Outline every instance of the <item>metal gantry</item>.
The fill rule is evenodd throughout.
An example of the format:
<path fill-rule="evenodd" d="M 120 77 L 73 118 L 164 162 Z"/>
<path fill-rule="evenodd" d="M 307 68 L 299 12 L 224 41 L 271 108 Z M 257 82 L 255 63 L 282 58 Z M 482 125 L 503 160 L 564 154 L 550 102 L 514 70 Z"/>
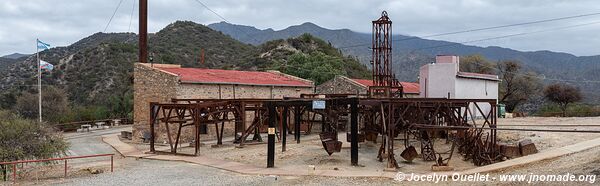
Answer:
<path fill-rule="evenodd" d="M 392 22 L 389 18 L 386 11 L 383 11 L 380 18 L 372 22 L 373 27 L 372 32 L 372 58 L 371 62 L 372 66 L 373 86 L 369 86 L 369 92 L 371 96 L 384 97 L 402 97 L 403 93 L 403 88 L 399 81 L 396 78 L 393 72 L 392 51 Z"/>
<path fill-rule="evenodd" d="M 235 125 L 235 142 L 243 145 L 250 134 L 255 134 L 255 139 L 260 139 L 260 133 L 268 131 L 268 167 L 272 167 L 274 162 L 276 137 L 282 144 L 282 151 L 285 151 L 287 134 L 293 132 L 288 128 L 293 128 L 296 143 L 300 143 L 301 124 L 316 121 L 302 119 L 312 115 L 319 115 L 322 128 L 320 136 L 324 149 L 329 155 L 340 151 L 342 142 L 338 138 L 338 133 L 350 125 L 347 141 L 351 143 L 351 165 L 358 165 L 358 143 L 364 140 L 382 143 L 377 158 L 381 161 L 388 159 L 387 168 L 394 168 L 398 166 L 395 157 L 396 149 L 393 141 L 404 140 L 404 149 L 414 149 L 414 143 L 421 143 L 421 159 L 431 161 L 440 159 L 442 155 L 436 151 L 433 144 L 436 138 L 442 137 L 452 142 L 464 156 L 479 165 L 493 163 L 501 158 L 496 146 L 496 116 L 495 112 L 496 100 L 428 98 L 366 98 L 333 96 L 324 98 L 316 98 L 304 95 L 304 98 L 266 99 L 173 99 L 173 103 L 151 103 L 151 141 L 151 152 L 156 152 L 154 145 L 158 127 L 162 125 L 170 147 L 170 153 L 180 154 L 176 148 L 180 146 L 182 129 L 186 127 L 193 127 L 194 138 L 187 140 L 194 142 L 194 155 L 199 155 L 200 142 L 200 132 L 203 127 L 214 126 L 218 145 L 222 144 L 223 130 L 226 125 Z M 313 108 L 314 101 L 321 101 L 327 105 L 323 108 Z M 486 103 L 492 109 L 485 114 L 479 106 Z M 253 116 L 252 122 L 246 123 L 246 116 Z M 471 108 L 476 108 L 479 114 L 474 114 Z M 450 157 L 445 157 L 444 161 L 449 161 Z M 482 117 L 476 120 L 477 115 Z"/>

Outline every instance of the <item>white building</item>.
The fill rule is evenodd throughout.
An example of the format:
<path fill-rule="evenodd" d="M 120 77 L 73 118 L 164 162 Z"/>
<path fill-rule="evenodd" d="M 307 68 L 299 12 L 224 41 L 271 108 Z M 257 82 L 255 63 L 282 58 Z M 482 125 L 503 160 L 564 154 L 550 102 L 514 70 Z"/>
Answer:
<path fill-rule="evenodd" d="M 500 81 L 497 75 L 462 72 L 459 71 L 459 65 L 460 61 L 458 56 L 440 55 L 436 57 L 436 62 L 420 67 L 419 81 L 420 87 L 420 97 L 429 98 L 471 99 L 498 99 L 498 84 Z M 485 114 L 491 110 L 489 104 L 485 104 L 478 104 Z M 476 107 L 472 105 L 471 113 L 479 113 Z M 482 115 L 477 114 L 477 118 Z"/>

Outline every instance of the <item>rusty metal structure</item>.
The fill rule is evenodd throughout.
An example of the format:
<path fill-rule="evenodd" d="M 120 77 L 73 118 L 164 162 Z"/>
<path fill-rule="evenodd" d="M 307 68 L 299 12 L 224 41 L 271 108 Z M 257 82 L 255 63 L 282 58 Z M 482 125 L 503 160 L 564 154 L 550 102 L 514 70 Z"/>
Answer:
<path fill-rule="evenodd" d="M 365 95 L 332 94 L 326 95 L 305 94 L 298 98 L 270 99 L 172 99 L 172 103 L 150 103 L 151 152 L 181 154 L 177 151 L 180 146 L 182 129 L 192 128 L 194 153 L 189 155 L 200 155 L 200 131 L 214 126 L 218 145 L 222 144 L 224 125 L 234 125 L 235 131 L 234 142 L 242 146 L 246 143 L 249 136 L 253 134 L 253 141 L 262 141 L 261 133 L 268 132 L 267 167 L 274 167 L 275 145 L 275 137 L 282 143 L 282 151 L 286 150 L 286 143 L 287 134 L 294 134 L 296 143 L 300 143 L 302 129 L 306 134 L 310 133 L 313 123 L 321 123 L 320 139 L 327 154 L 340 152 L 342 142 L 338 137 L 338 132 L 347 131 L 347 142 L 351 142 L 351 165 L 358 165 L 358 142 L 369 141 L 381 144 L 377 158 L 381 161 L 387 160 L 387 168 L 397 168 L 396 154 L 398 150 L 402 150 L 401 157 L 410 161 L 420 154 L 422 159 L 428 161 L 437 161 L 438 165 L 446 165 L 455 149 L 478 165 L 493 163 L 501 158 L 496 142 L 496 100 L 417 98 L 402 98 L 403 89 L 392 70 L 392 23 L 385 11 L 378 20 L 373 21 L 373 37 L 372 54 L 373 86 L 369 87 L 369 93 Z M 167 153 L 155 150 L 156 127 L 164 126 L 170 149 Z M 443 152 L 437 149 L 435 145 L 439 137 L 452 144 L 450 150 Z M 396 149 L 395 141 L 403 141 L 404 149 Z M 486 104 L 491 110 L 485 114 L 481 108 L 481 104 Z M 416 146 L 420 147 L 420 153 L 416 152 Z M 472 108 L 477 108 L 477 113 Z"/>
<path fill-rule="evenodd" d="M 165 126 L 170 150 L 162 153 L 182 154 L 176 150 L 181 146 L 180 136 L 183 128 L 192 127 L 194 132 L 194 154 L 187 155 L 199 155 L 200 143 L 200 131 L 203 126 L 213 126 L 217 136 L 217 145 L 222 144 L 224 125 L 234 125 L 236 133 L 235 142 L 243 146 L 250 134 L 254 134 L 254 139 L 260 138 L 260 133 L 267 131 L 274 147 L 276 136 L 282 144 L 282 151 L 285 151 L 287 134 L 294 134 L 296 142 L 300 144 L 301 124 L 316 121 L 301 119 L 316 115 L 321 118 L 320 123 L 322 127 L 320 137 L 324 148 L 329 155 L 341 151 L 341 142 L 338 138 L 338 133 L 350 125 L 347 135 L 347 141 L 351 143 L 351 163 L 357 166 L 358 158 L 358 142 L 364 140 L 382 143 L 377 157 L 380 161 L 387 160 L 387 168 L 397 168 L 396 154 L 397 150 L 394 142 L 399 140 L 404 142 L 404 151 L 420 146 L 420 154 L 423 160 L 432 161 L 441 159 L 447 163 L 455 147 L 459 152 L 479 166 L 492 163 L 501 158 L 496 141 L 496 100 L 416 98 L 375 98 L 343 97 L 339 95 L 323 98 L 316 98 L 311 95 L 304 95 L 300 98 L 289 98 L 277 100 L 267 99 L 173 99 L 173 103 L 150 103 L 151 113 L 151 152 L 160 153 L 154 148 L 155 130 L 156 126 Z M 443 153 L 436 150 L 434 143 L 441 137 L 453 144 L 450 152 Z M 483 103 L 493 108 L 485 114 L 480 108 Z M 318 108 L 313 105 L 321 101 L 325 107 Z M 406 152 L 414 157 L 401 156 L 406 159 L 415 158 L 413 152 Z M 477 108 L 479 115 L 472 112 L 472 107 Z M 484 117 L 476 121 L 476 115 Z M 246 116 L 253 116 L 248 122 Z"/>
<path fill-rule="evenodd" d="M 373 84 L 366 95 L 346 94 L 329 94 L 325 95 L 305 94 L 297 98 L 269 99 L 174 99 L 169 103 L 150 103 L 150 152 L 157 153 L 184 154 L 177 149 L 185 141 L 181 140 L 182 131 L 190 128 L 193 132 L 193 138 L 189 140 L 194 148 L 193 154 L 185 155 L 200 155 L 200 133 L 213 127 L 217 138 L 217 146 L 223 143 L 224 128 L 228 125 L 234 125 L 234 142 L 243 147 L 252 134 L 252 142 L 262 141 L 261 134 L 267 133 L 267 167 L 274 167 L 276 137 L 282 144 L 282 151 L 286 151 L 287 135 L 294 134 L 294 140 L 300 144 L 302 133 L 309 134 L 314 123 L 322 125 L 319 136 L 326 153 L 330 155 L 341 151 L 342 142 L 338 137 L 339 132 L 346 132 L 346 141 L 351 144 L 350 157 L 351 165 L 358 165 L 358 142 L 371 141 L 380 145 L 376 158 L 380 161 L 387 161 L 386 168 L 392 169 L 399 168 L 396 153 L 405 160 L 410 161 L 420 156 L 421 160 L 434 162 L 438 167 L 447 165 L 455 151 L 476 165 L 487 165 L 502 160 L 506 148 L 497 142 L 497 130 L 516 130 L 497 128 L 497 100 L 493 99 L 402 98 L 403 87 L 395 77 L 392 66 L 392 22 L 385 11 L 378 20 L 373 21 L 372 67 Z M 158 134 L 156 129 L 164 126 L 170 151 L 157 151 L 154 144 Z M 438 143 L 447 143 L 450 149 L 440 149 Z M 142 48 L 139 57 L 144 57 Z M 553 130 L 557 132 L 574 132 L 564 131 Z M 398 141 L 402 145 L 394 145 Z"/>
<path fill-rule="evenodd" d="M 382 97 L 402 97 L 403 93 L 403 88 L 399 81 L 396 78 L 393 72 L 392 51 L 392 22 L 389 18 L 386 11 L 383 11 L 380 18 L 372 22 L 373 27 L 372 32 L 372 58 L 371 62 L 372 66 L 373 86 L 369 87 L 369 93 L 371 96 Z"/>

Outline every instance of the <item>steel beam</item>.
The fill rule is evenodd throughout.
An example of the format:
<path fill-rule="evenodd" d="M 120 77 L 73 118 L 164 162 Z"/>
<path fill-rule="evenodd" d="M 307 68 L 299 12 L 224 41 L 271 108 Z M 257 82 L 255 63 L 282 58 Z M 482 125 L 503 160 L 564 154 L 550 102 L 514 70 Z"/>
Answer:
<path fill-rule="evenodd" d="M 147 63 L 148 58 L 147 35 L 147 10 L 148 4 L 147 0 L 140 0 L 139 3 L 139 34 L 139 62 L 142 63 Z"/>
<path fill-rule="evenodd" d="M 356 166 L 358 166 L 358 99 L 355 99 L 356 101 L 350 104 L 351 119 L 351 130 L 351 165 Z"/>
<path fill-rule="evenodd" d="M 268 110 L 268 119 L 269 125 L 268 134 L 268 138 L 267 159 L 267 168 L 270 168 L 274 167 L 275 151 L 275 133 L 274 131 L 276 126 L 276 122 L 275 117 L 277 114 L 275 106 L 272 102 L 268 102 L 266 103 Z"/>

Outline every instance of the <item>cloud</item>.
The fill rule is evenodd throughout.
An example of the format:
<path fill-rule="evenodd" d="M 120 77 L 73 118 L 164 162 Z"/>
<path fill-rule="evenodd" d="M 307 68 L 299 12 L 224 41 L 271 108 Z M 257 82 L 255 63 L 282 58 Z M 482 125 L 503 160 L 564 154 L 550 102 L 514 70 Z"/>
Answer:
<path fill-rule="evenodd" d="M 496 1 L 490 0 L 401 0 L 396 1 L 382 0 L 358 0 L 354 1 L 334 0 L 230 0 L 212 1 L 200 0 L 231 23 L 254 26 L 263 29 L 267 28 L 280 29 L 306 22 L 312 22 L 323 27 L 334 29 L 347 28 L 355 31 L 368 33 L 371 29 L 370 21 L 378 18 L 382 10 L 387 10 L 394 24 L 394 33 L 418 36 L 539 20 L 590 13 L 600 12 L 600 3 L 594 0 L 583 0 L 579 1 L 515 0 Z M 3 0 L 0 5 L 0 54 L 9 54 L 14 52 L 29 53 L 35 52 L 35 37 L 57 46 L 65 46 L 94 33 L 103 31 L 119 0 L 88 0 L 84 1 L 38 0 Z M 596 34 L 600 28 L 600 24 L 589 26 L 504 39 L 494 40 L 471 44 L 481 46 L 490 46 L 494 45 L 527 51 L 548 50 L 572 53 L 578 55 L 600 55 L 600 39 Z M 150 0 L 149 5 L 149 32 L 155 32 L 177 20 L 188 20 L 204 24 L 223 21 L 194 0 Z M 435 39 L 459 42 L 585 23 L 599 20 L 600 16 L 588 17 L 517 27 L 430 38 Z M 138 0 L 124 0 L 106 32 L 138 32 Z M 131 21 L 132 8 L 134 8 L 133 21 Z"/>

